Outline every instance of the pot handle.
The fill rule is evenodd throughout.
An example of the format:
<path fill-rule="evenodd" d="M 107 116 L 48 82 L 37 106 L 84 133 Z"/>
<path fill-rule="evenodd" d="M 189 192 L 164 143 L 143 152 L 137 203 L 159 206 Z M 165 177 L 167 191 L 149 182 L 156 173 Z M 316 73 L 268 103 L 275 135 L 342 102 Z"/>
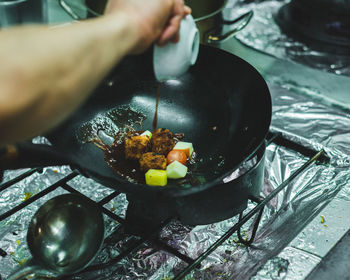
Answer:
<path fill-rule="evenodd" d="M 0 148 L 0 170 L 13 169 L 41 167 L 72 164 L 72 162 L 64 154 L 57 151 L 52 147 L 48 145 L 42 144 L 34 144 L 29 142 L 25 142 L 14 145 L 9 145 L 4 148 Z"/>
<path fill-rule="evenodd" d="M 58 1 L 60 5 L 68 15 L 69 15 L 75 20 L 81 20 L 82 18 L 74 12 L 70 5 L 69 5 L 63 0 L 58 0 Z"/>
<path fill-rule="evenodd" d="M 217 30 L 212 30 L 208 32 L 205 36 L 207 43 L 221 42 L 231 37 L 241 30 L 246 27 L 252 18 L 254 13 L 253 11 L 250 11 L 246 13 L 231 21 L 225 21 L 224 24 L 238 24 L 235 28 L 228 32 L 224 34 L 220 35 L 213 33 Z"/>
<path fill-rule="evenodd" d="M 67 14 L 71 16 L 74 20 L 83 20 L 86 19 L 82 17 L 77 14 L 72 7 L 72 3 L 68 4 L 66 0 L 58 0 L 60 6 L 64 9 Z M 100 16 L 100 14 L 94 11 L 85 5 L 84 4 L 80 4 L 84 7 L 84 9 L 90 13 L 95 16 Z"/>

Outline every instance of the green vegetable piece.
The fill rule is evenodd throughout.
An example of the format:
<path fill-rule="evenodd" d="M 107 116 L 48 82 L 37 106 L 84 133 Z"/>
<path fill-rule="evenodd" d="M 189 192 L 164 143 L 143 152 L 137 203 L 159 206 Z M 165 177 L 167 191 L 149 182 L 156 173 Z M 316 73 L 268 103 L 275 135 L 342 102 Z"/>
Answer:
<path fill-rule="evenodd" d="M 172 179 L 176 179 L 183 178 L 186 176 L 188 168 L 184 165 L 177 161 L 175 161 L 173 162 L 167 166 L 166 171 L 168 178 Z"/>
<path fill-rule="evenodd" d="M 152 133 L 149 131 L 147 130 L 140 135 L 142 136 L 148 136 L 150 140 L 152 136 Z"/>
<path fill-rule="evenodd" d="M 191 158 L 193 151 L 194 151 L 192 143 L 188 142 L 183 142 L 181 141 L 177 143 L 173 149 L 176 150 L 184 150 L 188 158 Z"/>

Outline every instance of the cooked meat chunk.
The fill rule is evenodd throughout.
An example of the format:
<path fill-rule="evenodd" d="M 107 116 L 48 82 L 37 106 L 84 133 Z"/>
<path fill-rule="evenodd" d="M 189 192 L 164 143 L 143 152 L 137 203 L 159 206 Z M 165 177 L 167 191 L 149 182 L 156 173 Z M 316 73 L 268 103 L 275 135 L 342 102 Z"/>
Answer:
<path fill-rule="evenodd" d="M 132 159 L 137 160 L 141 158 L 142 154 L 146 153 L 148 151 L 149 145 L 149 137 L 145 136 L 134 136 L 130 138 L 126 138 L 125 143 L 125 157 L 128 159 Z"/>
<path fill-rule="evenodd" d="M 144 154 L 143 154 L 140 160 L 139 161 L 140 165 L 140 169 L 145 172 L 146 172 L 150 169 L 159 169 L 164 170 L 166 169 L 167 161 L 165 156 L 153 152 L 149 152 Z"/>
<path fill-rule="evenodd" d="M 174 138 L 173 134 L 167 129 L 162 128 L 158 129 L 157 130 L 157 131 L 153 133 L 151 140 L 152 152 L 158 153 L 166 156 L 173 148 L 175 144 Z"/>

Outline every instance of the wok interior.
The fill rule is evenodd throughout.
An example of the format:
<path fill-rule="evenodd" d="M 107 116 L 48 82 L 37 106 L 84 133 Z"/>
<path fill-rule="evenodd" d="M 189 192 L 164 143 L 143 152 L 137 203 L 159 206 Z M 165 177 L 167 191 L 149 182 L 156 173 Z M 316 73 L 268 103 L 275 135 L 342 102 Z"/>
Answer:
<path fill-rule="evenodd" d="M 256 70 L 247 63 L 236 57 L 215 49 L 201 46 L 200 53 L 197 63 L 188 73 L 176 80 L 169 80 L 162 84 L 159 102 L 158 121 L 158 127 L 167 128 L 174 133 L 184 133 L 185 137 L 183 141 L 192 142 L 195 150 L 201 162 L 198 168 L 198 175 L 205 178 L 205 182 L 212 181 L 237 167 L 252 151 L 256 150 L 264 138 L 270 123 L 271 113 L 271 103 L 267 86 Z M 147 118 L 143 123 L 143 130 L 152 130 L 152 123 L 155 110 L 157 83 L 153 75 L 150 61 L 137 58 L 131 58 L 122 62 L 109 78 L 77 113 L 65 124 L 54 132 L 52 139 L 56 146 L 64 147 L 70 143 L 70 148 L 83 168 L 107 177 L 113 177 L 118 180 L 125 181 L 115 174 L 104 161 L 102 152 L 91 144 L 80 144 L 74 136 L 76 129 L 84 123 L 105 112 L 121 105 L 130 105 L 131 108 L 144 114 Z M 167 188 L 172 186 L 179 187 L 170 179 Z M 64 134 L 68 137 L 58 139 L 57 134 Z"/>
<path fill-rule="evenodd" d="M 185 133 L 184 141 L 193 143 L 197 158 L 198 169 L 196 173 L 201 179 L 212 180 L 218 175 L 228 170 L 229 166 L 227 165 L 233 157 L 229 154 L 233 151 L 230 147 L 235 146 L 236 139 L 234 133 L 239 124 L 240 114 L 239 110 L 232 110 L 230 103 L 241 103 L 238 99 L 229 101 L 226 93 L 222 92 L 217 92 L 215 86 L 204 81 L 191 81 L 190 83 L 186 79 L 179 81 L 171 81 L 162 85 L 158 113 L 158 127 L 163 128 L 167 128 L 174 133 Z M 148 116 L 143 125 L 145 129 L 151 130 L 155 104 L 155 93 L 145 94 L 140 92 L 131 98 L 130 105 Z M 196 89 L 189 89 L 187 84 L 203 84 Z M 216 92 L 214 95 L 207 94 L 203 94 L 205 88 L 209 92 Z M 188 95 L 189 90 L 193 93 Z"/>

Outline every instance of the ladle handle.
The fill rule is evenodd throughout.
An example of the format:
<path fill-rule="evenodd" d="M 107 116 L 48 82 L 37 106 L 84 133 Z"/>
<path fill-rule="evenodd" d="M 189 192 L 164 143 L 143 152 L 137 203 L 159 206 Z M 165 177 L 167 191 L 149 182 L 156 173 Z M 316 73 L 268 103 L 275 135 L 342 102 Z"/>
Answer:
<path fill-rule="evenodd" d="M 50 271 L 46 270 L 41 266 L 36 263 L 33 259 L 29 259 L 25 264 L 14 271 L 8 276 L 7 280 L 36 279 L 41 279 L 45 278 L 50 279 L 56 278 L 59 276 L 58 275 Z"/>

